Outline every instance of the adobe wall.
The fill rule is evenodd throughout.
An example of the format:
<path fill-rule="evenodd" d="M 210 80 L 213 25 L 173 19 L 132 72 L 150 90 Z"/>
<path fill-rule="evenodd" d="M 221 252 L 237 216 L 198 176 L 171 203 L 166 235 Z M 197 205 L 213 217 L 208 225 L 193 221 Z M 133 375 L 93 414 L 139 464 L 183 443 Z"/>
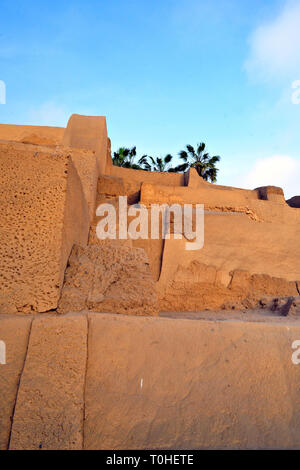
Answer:
<path fill-rule="evenodd" d="M 263 225 L 250 220 L 246 216 L 240 215 L 205 215 L 205 235 L 204 246 L 201 250 L 189 251 L 185 250 L 186 239 L 178 240 L 173 239 L 165 240 L 161 273 L 157 287 L 161 311 L 198 311 L 206 309 L 240 309 L 255 308 L 261 299 L 267 297 L 298 296 L 300 285 L 300 247 L 294 243 L 297 232 L 297 227 L 291 227 L 282 232 L 278 226 L 270 224 Z"/>
<path fill-rule="evenodd" d="M 181 246 L 174 248 L 175 241 L 151 240 L 133 240 L 131 246 L 145 249 L 150 262 L 153 279 L 158 282 L 162 308 L 181 309 L 199 308 L 209 306 L 215 308 L 232 299 L 232 292 L 228 293 L 228 287 L 232 279 L 231 271 L 245 270 L 250 276 L 264 274 L 276 278 L 284 278 L 286 282 L 295 282 L 300 279 L 298 231 L 300 216 L 299 210 L 286 204 L 282 189 L 269 186 L 248 190 L 211 184 L 199 177 L 195 169 L 185 173 L 148 172 L 117 167 L 112 165 L 110 141 L 107 137 L 106 121 L 104 117 L 72 115 L 66 129 L 34 126 L 0 126 L 0 132 L 7 138 L 23 140 L 27 145 L 2 143 L 2 160 L 8 164 L 9 179 L 2 186 L 12 186 L 7 193 L 13 198 L 19 187 L 24 188 L 24 194 L 12 207 L 29 207 L 21 228 L 13 225 L 14 216 L 11 209 L 6 210 L 4 229 L 7 240 L 4 265 L 11 266 L 2 270 L 5 280 L 2 292 L 2 310 L 17 311 L 43 311 L 49 308 L 56 308 L 67 260 L 74 243 L 86 245 L 87 233 L 90 227 L 89 244 L 99 244 L 95 236 L 97 221 L 95 214 L 95 205 L 108 200 L 116 202 L 118 195 L 127 195 L 129 204 L 140 202 L 146 205 L 169 203 L 190 204 L 205 203 L 205 247 L 197 252 L 182 252 Z M 43 249 L 51 259 L 50 263 L 45 259 L 38 276 L 49 277 L 51 287 L 42 295 L 39 289 L 43 282 L 31 280 L 36 269 L 34 256 L 19 244 L 15 246 L 19 234 L 14 238 L 16 230 L 22 234 L 26 245 L 29 225 L 34 227 L 45 224 L 44 238 L 49 234 L 50 243 Z M 215 284 L 210 282 L 209 295 L 204 298 L 188 292 L 185 276 L 193 286 L 190 271 L 195 274 L 199 293 L 207 272 L 207 267 L 211 266 L 222 280 L 217 296 L 212 294 Z M 48 187 L 48 209 L 44 209 L 45 201 L 37 202 Z M 15 287 L 8 285 L 9 275 L 14 281 L 21 276 L 22 282 Z M 36 145 L 44 140 L 51 143 L 49 147 Z M 63 164 L 68 166 L 67 173 L 63 175 Z M 7 298 L 11 299 L 13 307 L 7 305 Z M 48 214 L 53 210 L 54 223 Z M 51 189 L 56 183 L 58 188 L 54 193 Z M 53 148 L 54 141 L 61 143 Z M 20 268 L 23 275 L 15 273 Z M 289 285 L 282 292 L 289 292 Z M 33 243 L 32 236 L 28 242 Z"/>
<path fill-rule="evenodd" d="M 97 159 L 99 174 L 103 174 L 106 172 L 108 145 L 106 118 L 102 116 L 86 116 L 74 114 L 69 119 L 61 144 L 67 147 L 88 149 L 94 151 Z"/>
<path fill-rule="evenodd" d="M 245 190 L 237 188 L 211 185 L 204 184 L 197 188 L 193 187 L 168 187 L 164 185 L 156 185 L 147 183 L 143 183 L 141 187 L 141 203 L 148 205 L 152 203 L 163 204 L 204 204 L 205 210 L 212 211 L 240 212 L 245 213 L 254 220 L 259 221 L 294 224 L 299 223 L 300 219 L 300 213 L 294 207 L 290 207 L 286 202 L 283 195 L 278 195 L 273 199 L 271 195 L 268 199 L 260 199 L 258 190 Z"/>
<path fill-rule="evenodd" d="M 229 308 L 253 308 L 261 297 L 268 295 L 299 295 L 300 279 L 300 249 L 299 236 L 300 212 L 286 204 L 282 190 L 274 187 L 262 187 L 252 191 L 214 185 L 205 182 L 192 172 L 187 187 L 173 187 L 143 183 L 141 189 L 141 202 L 149 207 L 153 204 L 204 204 L 204 246 L 201 250 L 189 251 L 185 250 L 186 240 L 165 240 L 162 256 L 162 266 L 158 286 L 161 310 L 172 311 Z"/>
<path fill-rule="evenodd" d="M 59 147 L 59 150 L 64 154 L 70 156 L 75 167 L 81 182 L 82 186 L 83 194 L 87 203 L 89 211 L 90 221 L 92 221 L 94 217 L 95 213 L 96 196 L 97 192 L 98 174 L 98 165 L 96 156 L 94 151 L 74 148 L 63 147 Z"/>
<path fill-rule="evenodd" d="M 174 249 L 172 255 L 176 261 L 178 270 L 183 268 L 188 271 L 184 275 L 190 278 L 188 264 L 199 260 L 206 265 L 213 265 L 217 271 L 222 265 L 226 281 L 224 286 L 225 292 L 218 298 L 218 302 L 213 301 L 212 285 L 208 296 L 199 304 L 200 294 L 190 302 L 186 291 L 180 287 L 177 295 L 182 297 L 180 302 L 175 301 L 176 289 L 172 304 L 161 301 L 161 307 L 165 309 L 186 309 L 209 306 L 219 308 L 227 300 L 233 299 L 232 292 L 228 293 L 227 286 L 231 278 L 229 273 L 233 270 L 245 270 L 250 274 L 266 274 L 272 277 L 281 278 L 294 282 L 300 278 L 299 261 L 294 257 L 299 255 L 298 230 L 300 219 L 300 213 L 285 202 L 282 189 L 270 186 L 249 190 L 212 184 L 202 180 L 194 169 L 184 174 L 176 175 L 165 173 L 153 173 L 114 167 L 108 175 L 101 175 L 98 180 L 97 205 L 105 200 L 117 202 L 118 195 L 127 195 L 129 204 L 140 202 L 150 207 L 151 203 L 162 204 L 205 204 L 205 248 L 199 251 L 186 253 L 180 251 L 181 255 Z M 132 240 L 133 246 L 143 248 L 147 252 L 153 276 L 156 281 L 160 278 L 162 263 L 168 264 L 164 246 L 169 247 L 170 241 L 151 240 L 149 232 L 149 240 Z M 91 229 L 90 240 L 95 239 L 96 217 Z M 152 180 L 156 183 L 141 182 L 141 178 Z M 182 185 L 175 185 L 178 175 Z M 282 290 L 282 294 L 289 292 L 289 287 Z M 168 184 L 157 184 L 160 180 Z M 220 259 L 215 255 L 221 252 Z M 173 295 L 166 294 L 170 300 Z M 161 275 L 160 286 L 164 277 Z M 284 234 L 280 228 L 285 227 Z M 172 280 L 170 274 L 167 279 Z"/>
<path fill-rule="evenodd" d="M 64 135 L 65 129 L 60 127 L 35 126 L 25 125 L 14 125 L 0 124 L 0 140 L 5 140 L 40 145 L 44 145 L 51 146 L 60 145 L 62 141 Z"/>
<path fill-rule="evenodd" d="M 136 170 L 124 168 L 112 165 L 108 167 L 107 172 L 110 176 L 122 178 L 125 181 L 135 182 L 140 184 L 144 182 L 149 183 L 160 185 L 173 186 L 184 186 L 185 182 L 185 177 L 183 173 L 154 172 L 152 172 L 141 170 Z"/>
<path fill-rule="evenodd" d="M 0 315 L 0 337 L 7 345 L 7 365 L 1 366 L 0 389 L 4 391 L 0 407 L 0 449 L 131 449 L 201 448 L 206 449 L 299 448 L 300 383 L 297 366 L 291 362 L 292 343 L 300 334 L 299 319 L 270 314 L 267 318 L 258 314 L 259 321 L 240 315 L 237 320 L 229 320 L 226 311 L 222 321 L 216 320 L 216 309 L 249 308 L 264 296 L 300 296 L 300 279 L 299 208 L 287 205 L 279 188 L 265 187 L 251 191 L 206 183 L 192 171 L 188 174 L 151 173 L 112 167 L 105 118 L 94 118 L 75 115 L 71 117 L 67 129 L 42 134 L 49 146 L 40 146 L 40 127 L 28 135 L 26 129 L 5 130 L 7 136 L 27 143 L 0 141 L 0 313 L 19 313 L 14 316 Z M 204 203 L 206 211 L 204 248 L 197 251 L 185 251 L 185 240 L 137 240 L 118 246 L 118 242 L 103 244 L 87 234 L 96 221 L 93 217 L 96 203 L 109 200 L 115 203 L 119 194 L 129 194 L 131 203 Z M 158 310 L 179 312 L 212 309 L 210 320 L 182 319 L 157 317 Z M 61 295 L 61 317 L 57 311 L 40 315 L 22 315 L 56 309 Z M 63 146 L 58 137 L 64 131 Z M 148 261 L 152 264 L 152 280 Z"/>
<path fill-rule="evenodd" d="M 171 204 L 175 203 L 182 204 L 197 204 L 205 203 L 209 207 L 242 205 L 246 205 L 249 201 L 258 200 L 258 197 L 256 191 L 238 190 L 231 188 L 216 187 L 205 184 L 203 184 L 197 188 L 193 187 L 185 187 L 168 186 L 160 184 L 152 184 L 144 182 L 141 189 L 141 202 L 146 204 L 153 202 L 161 204 L 166 203 Z"/>
<path fill-rule="evenodd" d="M 299 391 L 300 383 L 299 366 L 292 363 L 292 343 L 300 337 L 299 321 L 283 318 L 266 322 L 227 320 L 195 320 L 154 317 L 133 317 L 109 314 L 72 314 L 61 317 L 46 315 L 32 319 L 0 317 L 0 337 L 7 341 L 8 364 L 1 369 L 0 382 L 3 392 L 0 407 L 5 412 L 1 414 L 0 445 L 1 449 L 145 449 L 296 449 L 300 447 L 300 433 L 299 424 L 300 404 Z"/>
<path fill-rule="evenodd" d="M 64 272 L 71 249 L 74 243 L 85 245 L 88 237 L 89 223 L 88 207 L 84 197 L 80 179 L 70 156 L 48 147 L 40 147 L 28 144 L 0 142 L 0 215 L 1 219 L 0 236 L 0 281 L 1 285 L 0 300 L 0 313 L 35 312 L 42 312 L 56 308 L 64 276 Z"/>

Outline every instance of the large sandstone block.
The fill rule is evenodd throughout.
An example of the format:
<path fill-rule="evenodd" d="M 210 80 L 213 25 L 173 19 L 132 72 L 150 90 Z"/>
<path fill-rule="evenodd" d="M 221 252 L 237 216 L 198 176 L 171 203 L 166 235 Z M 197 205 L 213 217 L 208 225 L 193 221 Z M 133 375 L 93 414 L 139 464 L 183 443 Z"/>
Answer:
<path fill-rule="evenodd" d="M 205 321 L 146 318 L 90 314 L 90 325 L 86 387 L 85 426 L 85 449 L 288 449 L 297 449 L 300 445 L 300 383 L 299 366 L 292 363 L 292 342 L 300 338 L 300 325 L 293 323 L 269 324 L 226 321 Z"/>
<path fill-rule="evenodd" d="M 31 323 L 31 319 L 27 318 L 18 318 L 14 317 L 8 318 L 5 316 L 0 316 L 0 341 L 5 342 L 6 358 L 5 364 L 0 364 L 0 450 L 4 450 L 8 447 L 14 409 L 16 401 L 19 383 L 26 356 Z"/>
<path fill-rule="evenodd" d="M 84 388 L 87 352 L 87 320 L 85 316 L 77 317 L 64 317 L 66 318 L 48 317 L 36 319 L 33 322 L 25 365 L 20 384 L 13 421 L 10 444 L 10 449 L 22 449 L 26 450 L 45 449 L 81 449 L 83 444 L 83 428 Z"/>
<path fill-rule="evenodd" d="M 106 118 L 103 116 L 88 116 L 73 114 L 70 118 L 62 140 L 62 144 L 68 147 L 88 149 L 94 151 L 97 157 L 98 169 L 100 174 L 105 174 L 106 170 L 107 162 L 108 142 L 107 135 Z"/>
<path fill-rule="evenodd" d="M 98 180 L 97 191 L 97 195 L 98 199 L 103 199 L 104 197 L 108 199 L 114 198 L 120 196 L 127 196 L 128 205 L 129 204 L 139 203 L 138 202 L 140 198 L 140 193 L 141 183 L 135 181 L 125 180 L 121 178 L 114 177 L 105 175 L 101 175 Z"/>
<path fill-rule="evenodd" d="M 0 236 L 0 313 L 33 312 L 42 312 L 56 308 L 64 276 L 65 266 L 74 243 L 86 245 L 89 229 L 89 218 L 88 207 L 84 197 L 80 179 L 70 156 L 54 149 L 14 143 L 0 143 L 0 215 L 1 219 Z"/>
<path fill-rule="evenodd" d="M 92 221 L 95 215 L 95 209 L 97 189 L 98 171 L 97 163 L 97 159 L 94 151 L 86 150 L 75 149 L 65 148 L 64 152 L 70 156 L 75 167 L 81 182 L 84 196 L 86 200 L 88 206 L 90 221 Z"/>
<path fill-rule="evenodd" d="M 195 168 L 190 168 L 185 174 L 185 178 L 186 184 L 189 188 L 193 188 L 198 189 L 196 188 L 201 188 L 201 186 L 206 184 L 207 186 L 207 182 L 200 176 L 199 175 Z"/>
<path fill-rule="evenodd" d="M 116 243 L 105 243 L 101 245 L 91 245 L 85 248 L 74 246 L 65 275 L 65 283 L 63 288 L 58 310 L 61 313 L 79 311 L 86 309 L 101 312 L 111 312 L 138 315 L 158 315 L 158 305 L 154 282 L 151 273 L 147 256 L 143 249 L 133 248 Z"/>
<path fill-rule="evenodd" d="M 255 190 L 258 194 L 259 198 L 263 200 L 267 200 L 279 203 L 285 204 L 284 192 L 283 192 L 282 188 L 274 186 L 263 186 L 265 187 L 260 187 Z"/>

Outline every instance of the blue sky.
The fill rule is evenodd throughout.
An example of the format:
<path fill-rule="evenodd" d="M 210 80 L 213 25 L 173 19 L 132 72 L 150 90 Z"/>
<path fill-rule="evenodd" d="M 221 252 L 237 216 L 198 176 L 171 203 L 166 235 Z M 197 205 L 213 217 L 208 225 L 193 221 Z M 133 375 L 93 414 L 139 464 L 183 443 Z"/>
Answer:
<path fill-rule="evenodd" d="M 209 153 L 222 156 L 218 183 L 251 188 L 266 184 L 283 186 L 287 197 L 300 193 L 300 106 L 297 93 L 300 79 L 300 1 L 266 0 L 141 0 L 137 1 L 117 0 L 56 0 L 48 1 L 0 0 L 0 79 L 6 83 L 6 105 L 0 105 L 0 122 L 5 123 L 66 126 L 68 118 L 72 113 L 106 116 L 113 150 L 121 146 L 137 146 L 138 154 L 147 153 L 158 157 L 170 153 L 176 155 L 188 143 L 206 142 Z M 292 102 L 292 93 L 297 99 Z"/>

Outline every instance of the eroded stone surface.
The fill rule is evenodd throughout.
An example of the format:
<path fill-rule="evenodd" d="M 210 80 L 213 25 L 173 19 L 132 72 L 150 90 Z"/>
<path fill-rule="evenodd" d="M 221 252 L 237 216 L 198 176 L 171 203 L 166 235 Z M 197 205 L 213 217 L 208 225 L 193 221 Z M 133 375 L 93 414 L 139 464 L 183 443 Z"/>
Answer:
<path fill-rule="evenodd" d="M 6 364 L 0 364 L 0 450 L 5 450 L 8 446 L 14 408 L 17 395 L 18 386 L 25 360 L 31 323 L 31 319 L 27 318 L 9 318 L 0 315 L 0 341 L 5 342 L 6 358 Z"/>
<path fill-rule="evenodd" d="M 262 187 L 256 188 L 256 190 L 260 199 L 265 200 L 273 201 L 274 202 L 281 203 L 285 204 L 284 192 L 283 192 L 282 188 L 274 186 L 266 186 Z"/>
<path fill-rule="evenodd" d="M 114 244 L 92 245 L 85 248 L 75 246 L 70 257 L 58 310 L 61 313 L 84 310 L 85 308 L 96 311 L 122 313 L 140 315 L 158 315 L 158 305 L 154 282 L 152 278 L 147 257 L 144 250 Z"/>
<path fill-rule="evenodd" d="M 36 318 L 33 322 L 26 361 L 19 388 L 13 422 L 10 445 L 10 449 L 81 449 L 83 441 L 84 386 L 87 350 L 87 321 L 85 316 L 70 316 L 65 318 L 55 317 Z"/>
<path fill-rule="evenodd" d="M 0 145 L 0 214 L 1 218 L 0 235 L 1 242 L 0 247 L 0 313 L 21 313 L 42 312 L 56 308 L 64 275 L 65 268 L 73 243 L 83 244 L 87 242 L 89 226 L 88 208 L 83 196 L 82 186 L 76 170 L 70 157 L 54 149 L 16 143 L 2 143 Z"/>
<path fill-rule="evenodd" d="M 206 265 L 196 260 L 185 267 L 179 266 L 172 275 L 166 287 L 165 288 L 163 283 L 159 294 L 161 310 L 166 311 L 188 311 L 203 310 L 204 308 L 213 309 L 252 309 L 257 307 L 261 299 L 267 296 L 271 296 L 270 301 L 276 296 L 294 296 L 298 294 L 296 282 L 288 281 L 266 275 L 254 274 L 240 270 L 236 270 L 229 273 L 229 282 L 226 283 L 227 278 L 226 273 L 212 265 Z"/>

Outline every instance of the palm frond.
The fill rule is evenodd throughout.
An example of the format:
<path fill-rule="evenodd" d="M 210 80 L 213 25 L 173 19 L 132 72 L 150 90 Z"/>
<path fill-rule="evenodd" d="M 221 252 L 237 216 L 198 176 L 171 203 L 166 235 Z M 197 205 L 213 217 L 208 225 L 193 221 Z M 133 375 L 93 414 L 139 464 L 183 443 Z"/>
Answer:
<path fill-rule="evenodd" d="M 195 150 L 193 146 L 188 144 L 187 146 L 186 144 L 186 147 L 189 153 L 194 157 L 195 155 Z"/>
<path fill-rule="evenodd" d="M 156 163 L 155 159 L 151 156 L 149 157 L 153 165 L 157 164 Z"/>
<path fill-rule="evenodd" d="M 220 156 L 214 156 L 210 158 L 209 163 L 214 164 L 220 161 L 221 160 Z"/>
<path fill-rule="evenodd" d="M 204 151 L 206 146 L 204 142 L 202 142 L 198 144 L 197 149 L 197 154 L 200 155 L 202 151 L 203 152 Z"/>
<path fill-rule="evenodd" d="M 179 152 L 179 157 L 185 161 L 186 163 L 188 160 L 188 155 L 186 151 L 184 150 L 183 150 Z"/>
<path fill-rule="evenodd" d="M 167 154 L 164 159 L 164 163 L 166 164 L 170 163 L 173 158 L 174 157 L 170 154 Z"/>

